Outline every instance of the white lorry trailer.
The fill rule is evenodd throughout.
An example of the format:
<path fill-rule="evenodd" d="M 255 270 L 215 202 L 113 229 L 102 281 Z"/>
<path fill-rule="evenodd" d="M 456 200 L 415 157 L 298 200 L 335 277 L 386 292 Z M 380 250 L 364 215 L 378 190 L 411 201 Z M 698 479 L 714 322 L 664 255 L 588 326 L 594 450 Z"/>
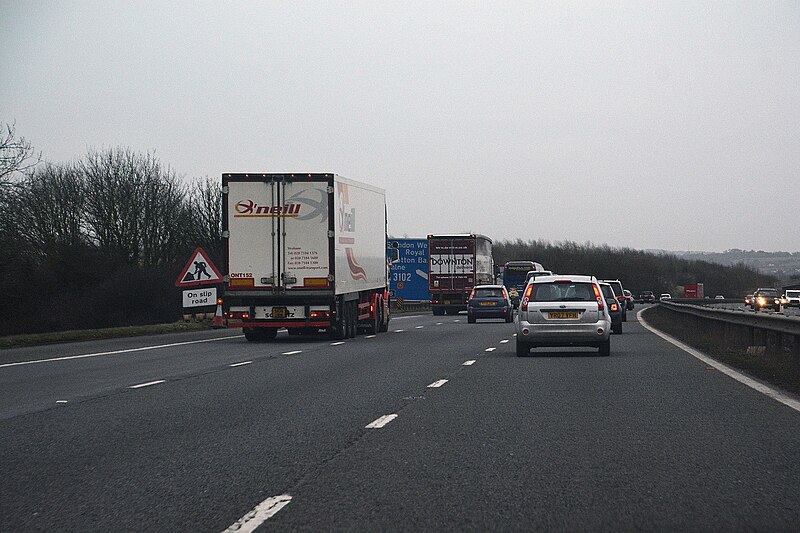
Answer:
<path fill-rule="evenodd" d="M 388 330 L 389 318 L 388 264 L 386 254 L 386 204 L 383 190 L 333 174 L 307 174 L 231 173 L 222 175 L 223 209 L 223 236 L 227 242 L 227 258 L 225 266 L 223 308 L 228 328 L 242 328 L 248 341 L 275 339 L 279 329 L 286 328 L 290 334 L 314 333 L 324 329 L 335 339 L 354 337 L 359 328 L 371 333 Z"/>

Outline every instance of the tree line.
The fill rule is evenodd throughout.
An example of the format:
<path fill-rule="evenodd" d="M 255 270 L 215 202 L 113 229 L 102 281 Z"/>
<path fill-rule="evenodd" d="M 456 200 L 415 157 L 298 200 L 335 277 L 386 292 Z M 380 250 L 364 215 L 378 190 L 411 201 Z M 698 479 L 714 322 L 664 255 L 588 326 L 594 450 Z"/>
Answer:
<path fill-rule="evenodd" d="M 674 296 L 682 296 L 682 285 L 703 282 L 706 296 L 721 294 L 729 298 L 741 298 L 747 293 L 752 293 L 756 288 L 777 286 L 778 280 L 773 276 L 763 274 L 743 264 L 727 266 L 700 260 L 686 260 L 667 253 L 654 253 L 626 248 L 617 248 L 606 245 L 580 244 L 572 241 L 552 242 L 541 240 L 502 240 L 494 243 L 493 252 L 495 263 L 501 266 L 509 260 L 531 260 L 539 262 L 547 269 L 559 273 L 568 273 L 594 275 L 600 279 L 620 279 L 624 287 L 636 295 L 647 289 L 657 294 L 670 293 Z"/>
<path fill-rule="evenodd" d="M 71 163 L 41 163 L 28 142 L 15 136 L 14 126 L 6 126 L 0 139 L 0 250 L 0 288 L 4 309 L 0 317 L 0 335 L 175 321 L 182 314 L 179 293 L 173 285 L 183 263 L 197 246 L 203 247 L 218 265 L 224 255 L 221 234 L 221 186 L 216 180 L 201 178 L 185 181 L 154 155 L 120 147 L 91 151 Z"/>

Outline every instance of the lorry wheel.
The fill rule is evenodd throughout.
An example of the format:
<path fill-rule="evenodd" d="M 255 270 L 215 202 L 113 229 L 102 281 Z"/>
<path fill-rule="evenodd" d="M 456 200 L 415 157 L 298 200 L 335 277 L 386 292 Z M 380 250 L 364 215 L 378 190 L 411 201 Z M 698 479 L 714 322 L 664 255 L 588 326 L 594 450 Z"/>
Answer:
<path fill-rule="evenodd" d="M 329 337 L 333 340 L 341 340 L 345 338 L 346 331 L 345 326 L 346 310 L 347 308 L 345 303 L 337 307 L 337 311 L 336 318 L 331 325 L 329 332 Z"/>
<path fill-rule="evenodd" d="M 389 323 L 391 316 L 388 306 L 384 307 L 384 301 L 381 297 L 380 304 L 381 316 L 381 320 L 379 323 L 379 328 L 380 332 L 387 332 L 389 328 Z"/>
<path fill-rule="evenodd" d="M 432 312 L 434 316 L 440 316 L 444 314 L 443 309 L 437 306 L 432 306 Z"/>
<path fill-rule="evenodd" d="M 374 311 L 370 319 L 369 325 L 366 331 L 369 335 L 377 334 L 380 328 L 380 310 L 379 299 L 375 297 L 374 307 Z"/>
<path fill-rule="evenodd" d="M 245 337 L 248 342 L 254 342 L 260 339 L 256 328 L 250 328 L 244 327 L 243 332 Z"/>
<path fill-rule="evenodd" d="M 476 318 L 472 316 L 468 316 L 467 321 L 471 324 L 476 323 Z"/>
<path fill-rule="evenodd" d="M 355 338 L 357 334 L 358 322 L 358 301 L 352 301 L 350 307 L 351 310 L 350 315 L 351 318 L 350 323 L 350 329 L 349 338 Z"/>
<path fill-rule="evenodd" d="M 262 340 L 274 340 L 277 336 L 278 331 L 279 330 L 270 328 L 271 329 L 261 328 L 261 332 Z"/>

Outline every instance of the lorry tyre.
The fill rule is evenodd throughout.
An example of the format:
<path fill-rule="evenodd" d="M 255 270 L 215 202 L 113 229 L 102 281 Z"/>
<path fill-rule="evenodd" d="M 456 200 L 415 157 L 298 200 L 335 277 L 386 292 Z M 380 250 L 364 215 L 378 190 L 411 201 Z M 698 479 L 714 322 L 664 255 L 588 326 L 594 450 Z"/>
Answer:
<path fill-rule="evenodd" d="M 389 328 L 389 323 L 391 316 L 390 311 L 388 305 L 384 306 L 384 301 L 382 297 L 380 300 L 380 305 L 381 319 L 379 323 L 379 332 L 387 332 Z"/>
<path fill-rule="evenodd" d="M 329 331 L 329 337 L 333 340 L 341 340 L 345 338 L 346 331 L 345 326 L 346 306 L 343 301 L 341 304 L 336 306 L 336 315 L 334 320 L 333 318 Z"/>
<path fill-rule="evenodd" d="M 381 321 L 380 312 L 381 309 L 379 297 L 376 296 L 373 301 L 372 305 L 374 310 L 371 314 L 369 325 L 366 331 L 368 335 L 374 335 L 378 333 L 380 328 L 380 319 Z"/>
<path fill-rule="evenodd" d="M 252 328 L 244 327 L 243 332 L 245 337 L 248 342 L 254 342 L 259 340 L 258 330 L 256 328 Z"/>
<path fill-rule="evenodd" d="M 278 330 L 273 328 L 261 328 L 261 340 L 274 340 L 277 336 Z"/>
<path fill-rule="evenodd" d="M 441 307 L 437 306 L 432 306 L 432 312 L 434 316 L 441 316 L 444 314 L 444 310 Z"/>
<path fill-rule="evenodd" d="M 476 323 L 476 318 L 473 316 L 468 316 L 467 321 L 471 324 Z"/>
<path fill-rule="evenodd" d="M 358 319 L 358 301 L 351 301 L 350 304 L 350 325 L 349 338 L 355 338 L 357 333 Z"/>

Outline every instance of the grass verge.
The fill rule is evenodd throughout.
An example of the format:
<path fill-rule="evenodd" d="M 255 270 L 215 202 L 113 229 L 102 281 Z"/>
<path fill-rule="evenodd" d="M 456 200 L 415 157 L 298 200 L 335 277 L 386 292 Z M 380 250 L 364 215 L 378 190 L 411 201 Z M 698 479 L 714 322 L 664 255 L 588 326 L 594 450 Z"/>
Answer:
<path fill-rule="evenodd" d="M 763 354 L 747 353 L 747 347 L 728 347 L 722 346 L 708 335 L 704 330 L 694 327 L 691 323 L 681 320 L 681 315 L 656 305 L 643 312 L 643 317 L 649 325 L 666 333 L 702 352 L 710 357 L 757 379 L 794 394 L 800 395 L 800 362 L 795 359 L 791 353 L 776 354 L 772 353 Z"/>
<path fill-rule="evenodd" d="M 36 334 L 29 334 L 0 337 L 0 349 L 82 341 L 150 335 L 203 330 L 208 330 L 211 322 L 185 322 L 181 321 L 176 323 L 138 326 L 119 327 L 98 329 L 76 330 Z"/>

